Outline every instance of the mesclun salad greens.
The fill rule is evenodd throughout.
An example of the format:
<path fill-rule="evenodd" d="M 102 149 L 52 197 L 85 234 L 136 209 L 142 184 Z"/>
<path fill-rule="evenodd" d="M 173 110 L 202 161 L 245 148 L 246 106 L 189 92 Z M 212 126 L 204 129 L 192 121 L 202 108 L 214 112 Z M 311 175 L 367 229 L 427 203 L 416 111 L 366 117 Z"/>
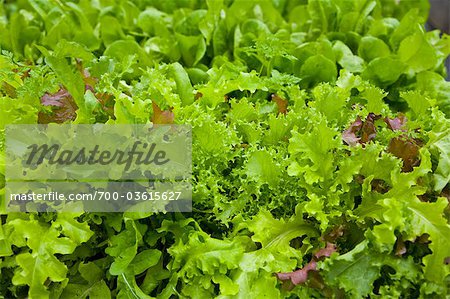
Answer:
<path fill-rule="evenodd" d="M 450 36 L 423 30 L 428 10 L 427 0 L 235 0 L 157 0 L 1 1 L 0 9 L 0 151 L 0 197 L 4 199 L 4 129 L 7 124 L 65 123 L 154 124 L 190 124 L 193 129 L 193 213 L 4 213 L 0 221 L 0 297 L 5 298 L 444 298 L 449 295 L 450 229 L 450 83 L 445 81 L 444 59 L 450 54 Z"/>

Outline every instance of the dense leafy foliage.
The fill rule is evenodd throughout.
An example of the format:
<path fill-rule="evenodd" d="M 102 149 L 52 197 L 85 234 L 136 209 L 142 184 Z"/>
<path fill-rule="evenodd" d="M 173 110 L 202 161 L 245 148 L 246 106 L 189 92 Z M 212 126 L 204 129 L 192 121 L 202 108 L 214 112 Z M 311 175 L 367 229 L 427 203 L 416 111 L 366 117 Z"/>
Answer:
<path fill-rule="evenodd" d="M 443 61 L 450 53 L 450 37 L 423 30 L 429 3 L 421 0 L 293 0 L 121 1 L 107 0 L 53 1 L 4 1 L 0 7 L 0 132 L 0 150 L 4 150 L 4 131 L 6 124 L 31 123 L 169 123 L 190 124 L 193 129 L 193 212 L 184 214 L 116 213 L 3 213 L 0 229 L 0 297 L 9 298 L 307 298 L 337 297 L 442 298 L 449 294 L 450 216 L 450 84 L 446 82 Z M 4 200 L 4 152 L 0 156 L 0 198 Z"/>

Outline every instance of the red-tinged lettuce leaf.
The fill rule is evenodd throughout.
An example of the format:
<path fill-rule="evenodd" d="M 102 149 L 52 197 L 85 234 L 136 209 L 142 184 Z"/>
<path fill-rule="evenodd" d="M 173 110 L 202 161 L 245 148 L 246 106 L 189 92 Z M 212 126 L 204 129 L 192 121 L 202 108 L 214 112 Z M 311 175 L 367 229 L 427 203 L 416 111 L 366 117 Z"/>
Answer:
<path fill-rule="evenodd" d="M 376 115 L 373 113 L 369 113 L 365 121 L 362 121 L 359 116 L 357 118 L 350 126 L 349 128 L 345 130 L 342 134 L 342 138 L 345 143 L 351 146 L 355 146 L 357 143 L 364 144 L 369 142 L 374 139 L 375 139 L 377 131 L 376 132 L 375 121 L 381 117 L 380 115 Z"/>
<path fill-rule="evenodd" d="M 74 77 L 81 77 L 84 85 L 84 97 L 82 101 L 77 102 L 71 93 L 68 87 L 61 85 L 60 90 L 53 94 L 47 93 L 42 96 L 41 101 L 42 105 L 51 107 L 51 111 L 47 113 L 47 111 L 42 111 L 39 115 L 39 123 L 48 123 L 52 122 L 61 123 L 72 120 L 84 122 L 90 120 L 99 122 L 103 122 L 110 118 L 115 119 L 114 112 L 114 108 L 115 102 L 112 94 L 105 92 L 96 92 L 96 86 L 98 79 L 92 76 L 87 69 L 83 68 L 81 61 L 77 60 L 75 74 L 82 75 Z M 80 107 L 79 103 L 83 104 Z"/>
<path fill-rule="evenodd" d="M 85 90 L 90 90 L 93 92 L 94 92 L 94 88 L 98 81 L 98 79 L 94 77 L 92 77 L 90 73 L 87 69 L 83 67 L 83 64 L 81 60 L 77 59 L 76 62 L 76 66 L 82 77 L 83 81 L 85 85 Z"/>
<path fill-rule="evenodd" d="M 174 120 L 174 114 L 172 111 L 168 110 L 163 111 L 155 102 L 152 102 L 153 114 L 151 118 L 152 123 L 157 124 L 173 124 Z"/>
<path fill-rule="evenodd" d="M 383 194 L 389 191 L 390 188 L 384 180 L 380 179 L 373 179 L 370 184 L 371 186 L 371 190 L 379 193 Z"/>
<path fill-rule="evenodd" d="M 373 114 L 375 113 L 369 113 L 368 117 L 367 115 L 366 121 L 363 124 L 361 131 L 361 138 L 360 142 L 363 144 L 375 139 L 376 135 L 375 121 L 379 119 L 381 117 L 378 115 Z"/>
<path fill-rule="evenodd" d="M 329 242 L 330 243 L 332 244 L 334 242 L 339 238 L 342 237 L 347 229 L 345 225 L 339 225 L 332 228 L 332 229 L 323 236 L 323 240 L 326 241 L 327 241 L 327 246 Z"/>
<path fill-rule="evenodd" d="M 363 123 L 360 117 L 358 116 L 356 120 L 350 125 L 350 127 L 343 132 L 342 137 L 343 140 L 347 145 L 354 146 L 358 144 L 361 138 L 357 136 L 362 127 Z"/>
<path fill-rule="evenodd" d="M 407 119 L 405 115 L 401 114 L 398 115 L 398 116 L 392 119 L 388 118 L 390 117 L 385 117 L 384 120 L 385 122 L 391 130 L 395 131 L 399 130 L 402 131 L 406 131 L 405 127 Z"/>
<path fill-rule="evenodd" d="M 288 113 L 287 112 L 288 101 L 284 99 L 283 98 L 276 94 L 272 94 L 271 97 L 272 101 L 275 102 L 278 108 L 278 113 L 284 114 Z"/>
<path fill-rule="evenodd" d="M 74 120 L 76 117 L 76 112 L 78 108 L 73 98 L 65 88 L 60 88 L 59 91 L 53 94 L 46 93 L 45 95 L 41 97 L 41 103 L 43 106 L 47 106 L 51 107 L 51 112 L 41 111 L 38 116 L 38 123 L 42 124 L 55 123 L 63 123 L 67 121 Z"/>
<path fill-rule="evenodd" d="M 326 247 L 318 250 L 314 255 L 317 259 L 324 257 L 330 257 L 332 253 L 336 252 L 337 250 L 336 245 L 329 242 L 328 241 Z"/>
<path fill-rule="evenodd" d="M 115 119 L 114 110 L 115 103 L 114 96 L 111 94 L 105 92 L 101 93 L 98 92 L 94 94 L 101 107 L 104 113 L 113 119 Z"/>
<path fill-rule="evenodd" d="M 308 272 L 316 270 L 317 266 L 317 262 L 313 260 L 307 264 L 302 268 L 292 272 L 282 273 L 277 273 L 276 275 L 281 281 L 285 281 L 290 280 L 294 285 L 303 284 L 307 281 L 308 277 Z"/>
<path fill-rule="evenodd" d="M 85 85 L 85 91 L 91 91 L 94 96 L 99 104 L 101 109 L 105 114 L 115 120 L 114 111 L 114 103 L 115 105 L 114 97 L 111 93 L 105 92 L 96 92 L 96 86 L 99 80 L 98 78 L 92 76 L 88 70 L 84 68 L 81 60 L 76 60 L 76 66 L 79 72 L 81 73 L 83 81 Z"/>
<path fill-rule="evenodd" d="M 58 92 L 53 94 L 48 94 L 48 93 L 43 96 L 42 95 L 41 101 L 42 105 L 47 106 L 56 106 L 60 107 L 64 106 L 60 99 L 62 99 L 66 97 L 70 97 L 70 95 L 68 91 L 66 89 L 60 88 Z"/>
<path fill-rule="evenodd" d="M 400 236 L 397 240 L 397 241 L 395 245 L 395 250 L 394 252 L 396 256 L 403 256 L 406 252 L 407 254 L 407 250 L 405 242 L 404 242 L 402 237 Z"/>
<path fill-rule="evenodd" d="M 317 261 L 321 258 L 326 257 L 330 257 L 333 252 L 336 252 L 336 245 L 329 242 L 328 241 L 326 247 L 320 249 L 313 255 L 313 259 L 309 262 L 302 268 L 292 272 L 280 273 L 276 273 L 276 276 L 282 281 L 291 281 L 294 286 L 300 284 L 304 284 L 308 279 L 308 275 L 310 271 L 317 271 Z"/>
<path fill-rule="evenodd" d="M 402 172 L 411 172 L 415 166 L 419 165 L 420 162 L 419 153 L 420 146 L 419 146 L 417 141 L 404 135 L 400 136 L 392 139 L 391 140 L 388 146 L 388 151 L 398 158 L 402 159 L 403 163 Z"/>

